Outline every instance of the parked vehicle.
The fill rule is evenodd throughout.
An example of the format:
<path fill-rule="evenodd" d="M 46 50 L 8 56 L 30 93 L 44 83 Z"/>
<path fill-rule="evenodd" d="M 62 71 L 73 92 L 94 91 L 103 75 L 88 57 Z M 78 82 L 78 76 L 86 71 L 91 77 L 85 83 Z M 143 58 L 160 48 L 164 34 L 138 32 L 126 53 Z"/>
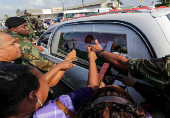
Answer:
<path fill-rule="evenodd" d="M 71 20 L 65 22 L 59 23 L 48 30 L 42 35 L 37 44 L 39 46 L 43 46 L 44 50 L 43 54 L 45 58 L 57 63 L 63 61 L 66 56 L 72 49 L 76 49 L 77 53 L 77 61 L 73 62 L 75 67 L 69 70 L 67 70 L 62 79 L 66 84 L 74 90 L 86 86 L 88 76 L 89 64 L 86 49 L 85 51 L 85 46 L 94 43 L 93 39 L 97 39 L 99 43 L 103 46 L 105 50 L 112 52 L 118 51 L 113 48 L 113 44 L 115 45 L 119 45 L 127 52 L 122 52 L 129 58 L 157 58 L 162 57 L 170 53 L 170 18 L 170 8 L 160 8 L 162 9 L 147 10 L 143 11 L 137 10 L 131 10 L 120 12 L 115 12 L 107 14 L 103 14 L 96 16 L 87 17 Z M 143 102 L 144 100 L 139 93 L 135 91 L 132 87 L 127 87 L 128 91 L 135 101 Z M 98 70 L 99 72 L 105 60 L 101 59 L 96 61 Z M 93 36 L 92 42 L 86 42 L 85 38 L 89 35 Z M 118 85 L 122 85 L 120 81 L 116 80 L 113 84 Z M 144 81 L 136 79 L 136 81 L 141 82 L 146 84 Z M 116 74 L 116 70 L 113 70 L 113 73 Z M 46 42 L 43 41 L 46 40 Z"/>
<path fill-rule="evenodd" d="M 90 12 L 103 13 L 108 12 L 113 9 L 111 8 L 93 8 L 95 9 L 90 9 L 89 12 Z"/>
<path fill-rule="evenodd" d="M 59 22 L 63 20 L 68 19 L 79 17 L 85 16 L 93 14 L 97 14 L 98 12 L 97 11 L 89 10 L 83 9 L 85 10 L 69 10 L 61 12 L 57 14 L 57 22 Z"/>
<path fill-rule="evenodd" d="M 42 24 L 43 23 L 45 31 L 46 30 L 49 28 L 46 22 L 46 21 L 50 19 L 51 18 L 44 18 L 46 19 L 41 19 Z"/>

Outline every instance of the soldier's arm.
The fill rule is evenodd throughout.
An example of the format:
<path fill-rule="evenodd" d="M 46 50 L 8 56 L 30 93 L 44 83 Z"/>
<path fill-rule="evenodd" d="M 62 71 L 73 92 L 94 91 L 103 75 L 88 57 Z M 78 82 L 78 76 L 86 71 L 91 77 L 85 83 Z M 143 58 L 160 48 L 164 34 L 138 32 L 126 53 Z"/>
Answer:
<path fill-rule="evenodd" d="M 41 56 L 37 48 L 30 42 L 29 42 L 25 41 L 27 42 L 22 42 L 20 43 L 21 45 L 22 56 L 21 56 L 23 61 L 26 63 L 28 63 L 36 67 L 36 68 L 40 68 L 39 69 L 44 71 L 48 71 L 56 65 L 56 64 L 48 60 L 44 59 L 45 58 Z"/>
<path fill-rule="evenodd" d="M 34 44 L 34 46 L 41 52 L 45 50 L 41 47 Z"/>
<path fill-rule="evenodd" d="M 123 56 L 116 54 L 111 53 L 107 51 L 103 51 L 103 58 L 107 60 L 105 61 L 107 61 L 112 64 L 112 65 L 117 67 L 125 71 L 128 71 L 128 63 L 129 59 L 123 57 Z"/>
<path fill-rule="evenodd" d="M 45 59 L 40 55 L 38 51 L 34 46 L 30 47 L 31 45 L 32 44 L 27 45 L 29 44 L 25 45 L 24 47 L 21 47 L 22 53 L 23 54 L 22 57 L 23 59 L 35 67 L 41 69 L 39 70 L 48 71 L 45 75 L 47 83 L 48 83 L 50 87 L 55 86 L 62 77 L 64 75 L 65 71 L 66 70 L 61 70 L 62 66 L 61 68 L 61 65 L 59 65 L 57 66 L 56 64 Z M 54 70 L 53 68 L 54 66 Z"/>
<path fill-rule="evenodd" d="M 44 49 L 43 48 L 36 45 L 26 38 L 24 38 L 25 40 L 32 43 L 40 52 L 44 51 Z"/>
<path fill-rule="evenodd" d="M 151 60 L 145 59 L 131 59 L 129 62 L 128 70 L 131 76 L 136 78 L 141 79 L 150 84 L 161 89 L 165 89 L 165 86 L 169 83 L 167 72 L 167 67 L 166 62 L 164 58 L 156 58 L 154 59 L 149 59 Z"/>

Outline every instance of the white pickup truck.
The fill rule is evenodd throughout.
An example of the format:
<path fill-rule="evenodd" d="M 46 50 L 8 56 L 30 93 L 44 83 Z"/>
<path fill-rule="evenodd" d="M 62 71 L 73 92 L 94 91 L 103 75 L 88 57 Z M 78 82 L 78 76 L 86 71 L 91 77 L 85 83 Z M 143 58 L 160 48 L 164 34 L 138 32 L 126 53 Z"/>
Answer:
<path fill-rule="evenodd" d="M 42 52 L 45 58 L 57 63 L 61 61 L 65 58 L 66 54 L 73 49 L 76 49 L 78 61 L 73 62 L 75 67 L 69 70 L 68 69 L 62 79 L 66 84 L 74 90 L 86 86 L 87 81 L 88 77 L 89 66 L 87 54 L 86 50 L 84 50 L 85 46 L 89 44 L 89 43 L 85 42 L 85 38 L 89 35 L 93 37 L 91 42 L 90 43 L 94 45 L 94 41 L 93 39 L 97 39 L 104 49 L 113 53 L 114 52 L 119 51 L 114 49 L 114 45 L 119 45 L 126 51 L 120 53 L 124 53 L 129 58 L 157 58 L 162 57 L 170 53 L 170 8 L 159 8 L 161 9 L 145 10 L 139 10 L 119 11 L 111 13 L 107 13 L 94 16 L 80 18 L 67 21 L 59 23 L 48 30 L 42 35 L 37 43 L 37 45 L 44 47 L 44 52 Z M 135 101 L 143 102 L 144 100 L 139 93 L 135 91 L 132 87 L 127 87 L 128 91 Z M 99 72 L 105 60 L 101 59 L 96 61 L 98 70 Z M 122 83 L 116 80 L 113 84 L 122 85 Z M 136 80 L 143 83 L 146 82 L 140 80 Z"/>

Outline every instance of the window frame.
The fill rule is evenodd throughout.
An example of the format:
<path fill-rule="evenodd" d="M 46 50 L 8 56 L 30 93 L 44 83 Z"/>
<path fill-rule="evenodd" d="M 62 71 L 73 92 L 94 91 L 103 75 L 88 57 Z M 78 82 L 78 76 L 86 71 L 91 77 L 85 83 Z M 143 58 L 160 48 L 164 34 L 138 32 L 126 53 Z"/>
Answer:
<path fill-rule="evenodd" d="M 46 47 L 42 46 L 42 47 L 47 49 L 51 46 L 49 45 L 51 42 L 51 40 L 50 40 L 53 35 L 52 36 L 52 32 L 47 32 L 43 34 L 42 34 L 38 41 L 37 42 L 37 46 L 40 39 L 41 41 L 42 36 L 47 35 L 45 34 L 50 34 L 47 45 Z M 50 43 L 49 44 L 49 42 L 50 42 Z"/>
<path fill-rule="evenodd" d="M 149 53 L 151 58 L 157 58 L 157 56 L 151 44 L 146 36 L 139 28 L 132 24 L 124 21 L 116 20 L 92 20 L 88 21 L 83 21 L 68 23 L 62 24 L 58 26 L 54 32 L 51 37 L 52 37 L 52 40 L 50 40 L 50 47 L 49 45 L 50 51 L 49 50 L 50 54 L 51 55 L 55 56 L 51 53 L 51 47 L 52 43 L 51 43 L 57 31 L 60 27 L 70 26 L 77 25 L 92 24 L 109 24 L 113 25 L 111 24 L 121 25 L 126 27 L 130 29 L 136 33 L 140 38 L 146 47 Z M 79 65 L 88 69 L 89 68 L 84 65 L 76 62 L 75 62 L 72 63 Z M 65 59 L 63 58 L 61 58 L 61 57 L 54 55 L 57 57 L 61 59 Z M 97 68 L 100 69 L 100 67 Z"/>

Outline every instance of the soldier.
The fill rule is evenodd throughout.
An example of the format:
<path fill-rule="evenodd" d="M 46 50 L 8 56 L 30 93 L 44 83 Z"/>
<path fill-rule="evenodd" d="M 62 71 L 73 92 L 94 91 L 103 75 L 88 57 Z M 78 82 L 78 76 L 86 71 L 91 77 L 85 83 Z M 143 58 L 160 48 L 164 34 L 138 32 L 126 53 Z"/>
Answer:
<path fill-rule="evenodd" d="M 38 24 L 42 23 L 40 17 L 40 15 L 38 15 L 37 22 L 38 20 Z"/>
<path fill-rule="evenodd" d="M 29 28 L 27 27 L 26 20 L 24 18 L 18 17 L 11 17 L 6 20 L 5 24 L 8 28 L 8 33 L 16 39 L 16 42 L 20 44 L 21 45 L 20 49 L 21 48 L 22 53 L 20 58 L 15 61 L 15 63 L 17 63 L 34 66 L 42 71 L 48 71 L 55 66 L 56 66 L 56 63 L 51 62 L 47 60 L 42 57 L 37 49 L 34 44 L 33 44 L 27 39 L 23 37 L 26 36 L 29 34 Z M 74 53 L 76 53 L 75 51 Z"/>
<path fill-rule="evenodd" d="M 34 27 L 32 23 L 34 22 L 32 22 L 34 18 L 33 17 L 31 13 L 27 13 L 29 12 L 27 10 L 25 13 L 20 16 L 23 17 L 26 21 L 27 19 L 27 25 L 29 29 L 29 35 L 27 36 L 30 41 L 33 42 L 37 39 L 36 36 L 35 32 L 34 31 L 35 28 Z"/>
<path fill-rule="evenodd" d="M 163 109 L 164 115 L 169 116 L 170 116 L 170 113 L 167 111 L 170 111 L 170 93 L 169 95 L 170 89 L 170 56 L 167 55 L 167 56 L 160 58 L 153 58 L 149 60 L 147 59 L 127 59 L 120 55 L 111 53 L 104 50 L 98 42 L 99 41 L 95 40 L 96 45 L 90 45 L 86 47 L 91 47 L 91 50 L 93 50 L 102 57 L 107 60 L 110 64 L 130 73 L 131 76 L 136 78 L 141 79 L 161 90 L 161 95 L 160 95 L 163 100 L 162 102 L 163 102 L 166 109 Z"/>
<path fill-rule="evenodd" d="M 28 37 L 31 42 L 34 42 L 36 39 L 36 35 L 34 31 L 33 24 L 29 21 L 27 21 L 27 25 L 29 29 L 29 36 Z"/>
<path fill-rule="evenodd" d="M 12 63 L 12 62 L 20 57 L 21 57 L 21 48 L 20 50 L 21 45 L 17 43 L 16 44 L 16 39 L 13 38 L 13 37 L 6 33 L 2 32 L 0 32 L 0 66 L 1 66 L 7 63 Z M 75 66 L 70 62 L 73 62 L 69 60 L 74 60 L 75 56 L 75 52 L 73 51 L 69 53 L 66 58 L 65 61 L 62 62 L 58 64 L 53 68 L 51 70 L 44 74 L 46 78 L 46 81 L 49 85 L 51 87 L 56 85 L 63 75 L 65 71 L 66 70 L 71 68 Z"/>
<path fill-rule="evenodd" d="M 36 40 L 37 40 L 36 35 L 34 31 L 35 27 L 34 29 L 33 23 L 33 19 L 34 19 L 31 13 L 28 13 L 29 19 L 27 25 L 29 29 L 29 36 L 28 36 L 30 41 L 33 42 Z"/>

